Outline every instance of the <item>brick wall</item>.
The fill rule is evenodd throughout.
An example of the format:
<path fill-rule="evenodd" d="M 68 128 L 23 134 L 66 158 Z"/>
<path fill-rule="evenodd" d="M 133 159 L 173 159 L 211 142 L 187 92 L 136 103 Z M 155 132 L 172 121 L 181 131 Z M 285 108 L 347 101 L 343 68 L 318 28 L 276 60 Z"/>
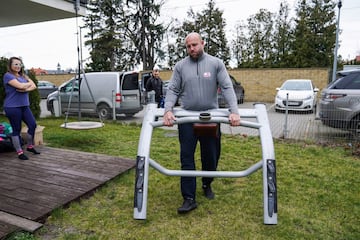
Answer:
<path fill-rule="evenodd" d="M 276 91 L 276 87 L 280 87 L 285 80 L 295 78 L 309 79 L 313 80 L 314 85 L 320 89 L 320 92 L 327 84 L 331 73 L 329 69 L 323 68 L 317 68 L 299 69 L 295 68 L 293 69 L 245 69 L 229 70 L 229 73 L 234 76 L 236 80 L 240 81 L 245 90 L 245 101 L 256 102 L 274 102 Z M 46 80 L 52 82 L 58 86 L 62 83 L 70 79 L 76 75 L 74 74 L 62 74 L 60 75 L 45 75 L 37 76 L 37 80 Z M 172 71 L 161 71 L 160 76 L 163 80 L 167 80 L 171 78 Z"/>
<path fill-rule="evenodd" d="M 324 68 L 311 68 L 307 69 L 245 69 L 229 71 L 230 74 L 234 76 L 236 80 L 240 81 L 243 86 L 245 90 L 245 101 L 249 101 L 253 102 L 257 101 L 264 102 L 273 102 L 276 94 L 276 88 L 281 86 L 284 81 L 288 79 L 311 79 L 316 87 L 320 89 L 320 92 L 327 85 L 329 77 L 329 70 Z"/>

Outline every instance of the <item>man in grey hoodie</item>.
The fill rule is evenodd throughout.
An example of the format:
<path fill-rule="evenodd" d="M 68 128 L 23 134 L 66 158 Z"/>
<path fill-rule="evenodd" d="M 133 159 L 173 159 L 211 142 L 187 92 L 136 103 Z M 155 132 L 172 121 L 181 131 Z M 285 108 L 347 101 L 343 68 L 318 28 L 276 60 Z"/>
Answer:
<path fill-rule="evenodd" d="M 168 88 L 165 100 L 165 112 L 163 118 L 165 126 L 173 126 L 176 119 L 172 111 L 178 98 L 181 96 L 181 105 L 185 110 L 198 111 L 204 111 L 218 108 L 217 91 L 218 87 L 221 88 L 225 98 L 229 105 L 229 121 L 231 126 L 236 126 L 240 125 L 240 118 L 235 94 L 231 80 L 224 64 L 221 60 L 204 52 L 204 41 L 198 33 L 193 32 L 187 35 L 185 39 L 185 45 L 189 56 L 176 63 Z M 216 171 L 217 166 L 220 155 L 221 139 L 220 124 L 217 125 L 218 130 L 216 136 L 200 136 L 195 133 L 193 123 L 178 124 L 179 135 L 181 168 L 183 170 L 195 170 L 195 164 L 194 155 L 197 143 L 199 140 L 201 152 L 202 170 L 211 171 Z M 178 210 L 178 214 L 186 213 L 196 208 L 197 204 L 195 199 L 196 185 L 196 177 L 181 177 L 181 190 L 184 201 L 182 206 Z M 211 186 L 213 179 L 204 177 L 202 180 L 202 186 L 205 196 L 209 199 L 215 198 Z"/>

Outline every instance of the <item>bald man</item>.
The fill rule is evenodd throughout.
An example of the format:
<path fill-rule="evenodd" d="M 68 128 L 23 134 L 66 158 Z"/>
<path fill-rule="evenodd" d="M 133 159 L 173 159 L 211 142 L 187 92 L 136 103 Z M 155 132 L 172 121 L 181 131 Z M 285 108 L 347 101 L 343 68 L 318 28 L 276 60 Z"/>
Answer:
<path fill-rule="evenodd" d="M 229 106 L 229 117 L 230 125 L 235 126 L 240 125 L 240 118 L 235 94 L 232 83 L 223 61 L 204 52 L 204 41 L 198 33 L 193 32 L 187 35 L 185 39 L 185 45 L 188 56 L 176 63 L 168 88 L 165 100 L 165 112 L 163 117 L 165 126 L 172 126 L 176 119 L 173 113 L 173 109 L 177 100 L 181 96 L 182 109 L 196 111 L 205 111 L 218 108 L 217 91 L 218 87 L 220 87 Z M 221 139 L 220 124 L 217 124 L 215 134 L 211 136 L 202 136 L 197 133 L 193 123 L 178 124 L 179 135 L 181 168 L 183 170 L 195 170 L 195 163 L 194 156 L 197 143 L 199 140 L 201 153 L 202 170 L 207 171 L 216 171 L 220 155 L 221 145 Z M 196 198 L 196 177 L 181 177 L 180 183 L 183 200 L 182 206 L 178 209 L 178 213 L 181 214 L 189 212 L 197 207 Z M 213 199 L 215 195 L 212 190 L 211 185 L 213 178 L 205 177 L 202 180 L 202 187 L 206 198 Z"/>

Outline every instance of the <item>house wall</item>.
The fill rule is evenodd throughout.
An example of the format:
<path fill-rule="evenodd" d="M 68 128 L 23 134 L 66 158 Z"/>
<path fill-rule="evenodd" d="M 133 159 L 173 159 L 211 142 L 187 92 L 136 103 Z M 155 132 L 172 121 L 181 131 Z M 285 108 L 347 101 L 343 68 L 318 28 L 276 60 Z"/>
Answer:
<path fill-rule="evenodd" d="M 316 87 L 320 89 L 320 91 L 328 84 L 331 74 L 330 70 L 326 68 L 295 68 L 291 69 L 243 69 L 229 70 L 229 73 L 238 81 L 242 84 L 245 90 L 245 101 L 252 102 L 274 102 L 276 91 L 276 87 L 280 87 L 283 82 L 288 79 L 300 79 L 298 78 L 307 79 L 311 79 Z M 58 75 L 45 75 L 37 76 L 38 80 L 47 80 L 59 86 L 59 85 L 75 76 L 74 74 L 60 74 Z M 163 80 L 167 80 L 171 78 L 172 71 L 161 71 L 160 76 Z"/>

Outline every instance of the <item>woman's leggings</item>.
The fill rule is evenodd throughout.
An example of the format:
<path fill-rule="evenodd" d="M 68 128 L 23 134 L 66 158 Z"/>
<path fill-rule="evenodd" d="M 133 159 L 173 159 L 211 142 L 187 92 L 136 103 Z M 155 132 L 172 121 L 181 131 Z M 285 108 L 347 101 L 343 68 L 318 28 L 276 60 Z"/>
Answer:
<path fill-rule="evenodd" d="M 5 107 L 4 110 L 6 115 L 9 120 L 13 130 L 12 135 L 12 139 L 14 147 L 15 148 L 17 152 L 22 151 L 21 145 L 20 136 L 22 125 L 22 121 L 24 121 L 28 128 L 27 137 L 27 144 L 30 145 L 34 145 L 33 141 L 35 134 L 35 130 L 37 126 L 35 118 L 32 113 L 29 106 L 24 106 L 22 107 Z"/>

